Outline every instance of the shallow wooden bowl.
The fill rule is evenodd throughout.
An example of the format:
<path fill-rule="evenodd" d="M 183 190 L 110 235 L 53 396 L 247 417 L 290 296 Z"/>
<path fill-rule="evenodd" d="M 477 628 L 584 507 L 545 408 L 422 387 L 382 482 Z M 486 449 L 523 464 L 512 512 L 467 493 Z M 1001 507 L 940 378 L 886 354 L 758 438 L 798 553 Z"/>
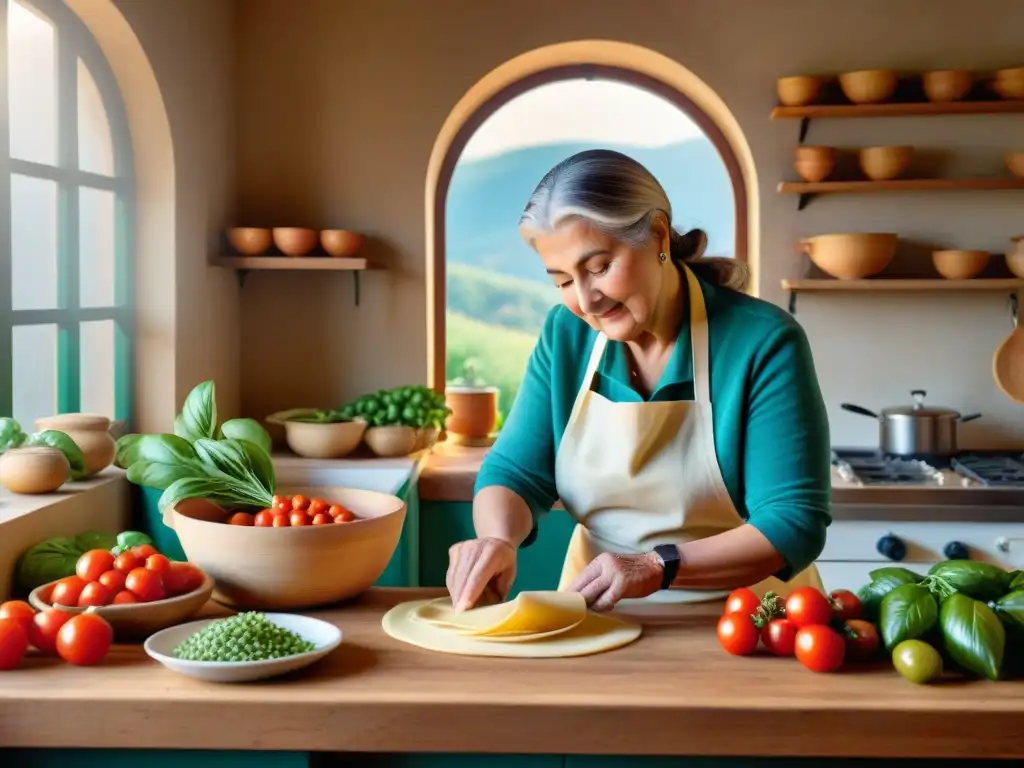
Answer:
<path fill-rule="evenodd" d="M 914 153 L 913 146 L 880 146 L 862 148 L 858 154 L 859 164 L 866 177 L 878 181 L 894 179 L 903 174 L 909 166 Z"/>
<path fill-rule="evenodd" d="M 950 249 L 934 251 L 932 255 L 933 264 L 941 276 L 947 279 L 961 280 L 973 278 L 983 270 L 990 260 L 989 252 L 981 250 Z"/>
<path fill-rule="evenodd" d="M 897 72 L 890 69 L 873 69 L 844 73 L 838 76 L 841 89 L 848 99 L 855 104 L 870 104 L 886 102 L 895 93 L 899 80 Z"/>
<path fill-rule="evenodd" d="M 275 413 L 267 417 L 266 422 L 284 427 L 286 444 L 295 454 L 307 458 L 324 458 L 331 459 L 342 458 L 350 454 L 360 445 L 367 427 L 366 420 L 359 418 L 343 422 L 306 422 L 292 420 L 310 409 L 293 409 Z"/>
<path fill-rule="evenodd" d="M 1024 67 L 1018 67 L 1000 70 L 996 72 L 993 84 L 993 88 L 999 95 L 1008 100 L 1015 100 L 1024 99 Z"/>
<path fill-rule="evenodd" d="M 833 171 L 836 164 L 838 153 L 834 147 L 820 146 L 801 146 L 796 148 L 795 153 L 794 169 L 805 181 L 814 183 L 825 180 Z"/>
<path fill-rule="evenodd" d="M 799 245 L 817 267 L 827 274 L 838 279 L 861 279 L 873 276 L 884 270 L 894 258 L 898 242 L 898 235 L 891 233 L 842 233 L 813 236 L 802 240 Z"/>
<path fill-rule="evenodd" d="M 362 437 L 374 454 L 380 457 L 387 457 L 406 456 L 414 451 L 420 438 L 418 430 L 410 426 L 396 425 L 370 427 Z"/>
<path fill-rule="evenodd" d="M 296 257 L 308 255 L 316 246 L 318 241 L 318 233 L 313 229 L 294 227 L 278 227 L 273 229 L 273 240 L 278 249 L 287 256 Z"/>
<path fill-rule="evenodd" d="M 811 104 L 818 98 L 823 86 L 823 77 L 802 75 L 798 76 L 781 77 L 777 81 L 777 94 L 781 103 L 786 106 L 803 106 Z"/>
<path fill-rule="evenodd" d="M 152 602 L 94 607 L 93 612 L 101 616 L 112 626 L 116 639 L 134 639 L 143 638 L 165 628 L 179 624 L 189 619 L 209 601 L 215 586 L 214 579 L 206 572 L 203 584 L 192 592 Z M 58 582 L 54 581 L 38 587 L 30 593 L 28 600 L 33 607 L 40 611 L 54 607 L 75 614 L 84 613 L 88 608 L 79 607 L 53 606 L 48 600 L 53 587 Z"/>
<path fill-rule="evenodd" d="M 325 252 L 332 257 L 352 257 L 358 253 L 364 241 L 364 236 L 360 233 L 348 230 L 334 229 L 321 230 L 319 237 L 321 245 Z"/>
<path fill-rule="evenodd" d="M 923 89 L 928 100 L 932 102 L 948 102 L 960 100 L 970 91 L 974 80 L 973 74 L 967 70 L 937 70 L 923 73 L 921 77 Z"/>
<path fill-rule="evenodd" d="M 241 227 L 227 229 L 227 237 L 230 244 L 238 253 L 247 256 L 260 256 L 268 250 L 272 242 L 271 230 L 266 228 Z"/>

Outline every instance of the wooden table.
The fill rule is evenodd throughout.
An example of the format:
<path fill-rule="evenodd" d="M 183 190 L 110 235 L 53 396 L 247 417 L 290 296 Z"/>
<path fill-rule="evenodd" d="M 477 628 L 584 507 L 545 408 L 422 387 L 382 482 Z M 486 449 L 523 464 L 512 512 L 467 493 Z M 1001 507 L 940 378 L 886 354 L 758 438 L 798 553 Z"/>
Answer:
<path fill-rule="evenodd" d="M 208 684 L 176 675 L 148 659 L 140 646 L 116 646 L 101 666 L 79 669 L 53 659 L 33 658 L 14 671 L 0 673 L 0 746 L 404 752 L 515 753 L 571 755 L 904 756 L 1024 757 L 1024 685 L 1018 682 L 954 682 L 918 687 L 902 679 L 885 662 L 830 675 L 813 674 L 792 659 L 728 657 L 718 646 L 713 629 L 718 606 L 695 606 L 685 618 L 648 624 L 643 638 L 629 647 L 597 656 L 556 660 L 519 660 L 464 657 L 428 652 L 390 640 L 380 629 L 380 615 L 394 603 L 440 594 L 435 590 L 373 590 L 351 606 L 312 614 L 337 623 L 345 631 L 343 647 L 319 664 L 286 679 L 243 685 Z"/>

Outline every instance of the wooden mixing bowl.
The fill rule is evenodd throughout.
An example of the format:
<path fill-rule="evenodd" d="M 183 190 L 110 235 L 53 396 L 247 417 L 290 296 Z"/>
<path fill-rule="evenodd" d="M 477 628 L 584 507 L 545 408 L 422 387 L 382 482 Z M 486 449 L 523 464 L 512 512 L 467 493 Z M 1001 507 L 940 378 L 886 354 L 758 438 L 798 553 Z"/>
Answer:
<path fill-rule="evenodd" d="M 989 252 L 981 250 L 948 249 L 935 251 L 932 255 L 933 264 L 941 276 L 947 279 L 961 280 L 974 278 L 985 268 L 991 258 Z"/>
<path fill-rule="evenodd" d="M 305 256 L 315 248 L 318 242 L 318 233 L 313 229 L 294 227 L 278 227 L 273 229 L 273 240 L 278 249 L 287 256 L 296 257 Z"/>
<path fill-rule="evenodd" d="M 868 104 L 883 103 L 890 99 L 895 92 L 898 85 L 899 79 L 897 71 L 889 69 L 875 69 L 850 72 L 839 75 L 839 81 L 841 89 L 848 99 L 855 104 Z"/>
<path fill-rule="evenodd" d="M 786 106 L 803 106 L 811 104 L 818 98 L 823 86 L 823 77 L 802 75 L 797 76 L 782 77 L 777 80 L 777 93 L 780 103 Z"/>
<path fill-rule="evenodd" d="M 899 236 L 891 233 L 851 233 L 820 235 L 803 239 L 799 245 L 802 252 L 806 253 L 812 262 L 825 273 L 838 279 L 861 279 L 878 274 L 888 266 L 894 258 Z"/>
<path fill-rule="evenodd" d="M 960 100 L 970 91 L 974 81 L 973 74 L 967 70 L 937 70 L 923 73 L 921 77 L 923 89 L 928 100 L 932 102 L 948 102 Z"/>
<path fill-rule="evenodd" d="M 838 154 L 836 148 L 823 146 L 800 146 L 795 149 L 794 169 L 805 181 L 814 183 L 825 180 L 834 171 Z"/>
<path fill-rule="evenodd" d="M 270 229 L 250 227 L 235 227 L 227 230 L 227 238 L 232 248 L 239 253 L 246 256 L 256 256 L 261 255 L 269 249 L 272 242 L 272 234 Z"/>
<path fill-rule="evenodd" d="M 914 149 L 910 146 L 881 146 L 862 148 L 858 154 L 859 165 L 866 176 L 870 179 L 878 181 L 894 179 L 899 177 L 905 172 L 913 157 Z"/>

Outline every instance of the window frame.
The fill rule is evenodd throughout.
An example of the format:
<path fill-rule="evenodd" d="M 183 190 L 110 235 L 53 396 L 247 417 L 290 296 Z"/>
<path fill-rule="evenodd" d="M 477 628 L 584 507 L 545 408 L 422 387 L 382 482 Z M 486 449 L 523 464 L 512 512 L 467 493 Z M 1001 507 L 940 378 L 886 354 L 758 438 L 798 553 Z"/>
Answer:
<path fill-rule="evenodd" d="M 130 426 L 134 405 L 134 273 L 133 266 L 135 207 L 135 185 L 132 142 L 127 113 L 116 78 L 103 52 L 83 21 L 61 0 L 18 0 L 22 5 L 44 17 L 55 29 L 57 96 L 57 166 L 52 166 L 10 157 L 8 82 L 8 13 L 10 0 L 0 0 L 0 145 L 8 149 L 0 155 L 0 287 L 0 332 L 0 371 L 9 371 L 9 375 L 0 375 L 0 416 L 13 414 L 13 328 L 28 325 L 56 325 L 58 330 L 56 370 L 57 414 L 80 411 L 81 378 L 80 361 L 80 323 L 113 319 L 115 326 L 114 355 L 114 413 L 109 416 Z M 10 286 L 13 282 L 11 184 L 12 175 L 55 181 L 58 186 L 57 274 L 57 309 L 13 310 Z M 79 263 L 80 191 L 83 187 L 114 192 L 114 305 L 87 309 L 80 306 Z M 113 177 L 78 170 L 78 64 L 79 58 L 95 82 L 110 128 L 113 162 Z M 30 432 L 33 425 L 21 425 Z"/>

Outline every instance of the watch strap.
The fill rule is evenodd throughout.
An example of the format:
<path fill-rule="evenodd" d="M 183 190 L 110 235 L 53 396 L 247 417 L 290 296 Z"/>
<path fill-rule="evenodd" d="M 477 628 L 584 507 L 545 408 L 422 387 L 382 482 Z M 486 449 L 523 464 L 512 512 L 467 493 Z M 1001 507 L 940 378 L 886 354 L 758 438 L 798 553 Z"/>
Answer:
<path fill-rule="evenodd" d="M 655 546 L 654 551 L 662 562 L 663 568 L 662 580 L 660 589 L 664 590 L 669 588 L 674 581 L 678 573 L 680 567 L 681 561 L 679 550 L 676 546 L 668 544 L 664 544 Z"/>

